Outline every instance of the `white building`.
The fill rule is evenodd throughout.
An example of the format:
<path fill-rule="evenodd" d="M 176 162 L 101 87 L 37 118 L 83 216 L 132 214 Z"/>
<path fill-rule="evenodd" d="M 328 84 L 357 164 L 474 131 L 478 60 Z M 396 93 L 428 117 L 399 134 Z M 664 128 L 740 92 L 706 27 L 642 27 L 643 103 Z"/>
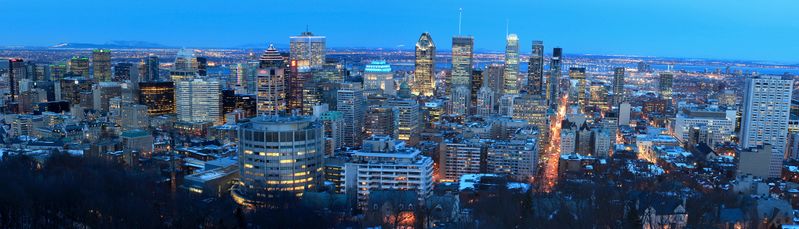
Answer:
<path fill-rule="evenodd" d="M 744 94 L 744 98 L 741 125 L 740 138 L 740 145 L 744 148 L 750 148 L 769 144 L 773 146 L 770 170 L 770 177 L 779 177 L 782 166 L 782 161 L 787 143 L 788 127 L 793 80 L 784 80 L 777 76 L 758 76 L 747 79 Z"/>
<path fill-rule="evenodd" d="M 415 190 L 421 199 L 431 196 L 433 185 L 433 162 L 431 158 L 422 155 L 420 150 L 405 146 L 405 142 L 393 139 L 387 136 L 373 136 L 363 141 L 363 149 L 347 152 L 352 155 L 352 160 L 345 164 L 344 179 L 345 194 L 356 196 L 360 208 L 367 202 L 371 191 L 382 190 Z"/>
<path fill-rule="evenodd" d="M 222 118 L 220 101 L 221 86 L 219 82 L 212 80 L 195 79 L 190 81 L 180 81 L 176 82 L 176 104 L 178 121 L 191 123 L 206 122 L 221 123 Z"/>
<path fill-rule="evenodd" d="M 725 142 L 729 142 L 734 134 L 736 119 L 736 110 L 719 110 L 718 107 L 707 107 L 709 108 L 699 109 L 695 108 L 687 109 L 677 114 L 674 126 L 674 134 L 680 141 L 684 142 L 688 141 L 690 129 L 699 126 L 705 126 L 707 129 L 709 142 L 706 143 L 712 147 L 716 144 Z"/>
<path fill-rule="evenodd" d="M 396 95 L 396 90 L 392 71 L 391 66 L 384 61 L 372 61 L 371 63 L 366 65 L 365 67 L 363 79 L 364 81 L 364 90 L 368 92 L 379 92 L 385 95 Z"/>

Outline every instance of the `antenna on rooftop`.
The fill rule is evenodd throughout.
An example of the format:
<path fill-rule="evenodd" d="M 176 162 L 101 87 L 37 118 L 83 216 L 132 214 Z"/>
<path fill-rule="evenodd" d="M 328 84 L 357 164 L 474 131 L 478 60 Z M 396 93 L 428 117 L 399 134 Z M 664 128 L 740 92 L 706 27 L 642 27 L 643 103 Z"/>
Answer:
<path fill-rule="evenodd" d="M 508 36 L 509 32 L 509 19 L 506 18 L 506 37 Z"/>
<path fill-rule="evenodd" d="M 459 13 L 458 30 L 458 35 L 461 35 L 461 31 L 462 17 L 462 8 L 459 8 Z"/>

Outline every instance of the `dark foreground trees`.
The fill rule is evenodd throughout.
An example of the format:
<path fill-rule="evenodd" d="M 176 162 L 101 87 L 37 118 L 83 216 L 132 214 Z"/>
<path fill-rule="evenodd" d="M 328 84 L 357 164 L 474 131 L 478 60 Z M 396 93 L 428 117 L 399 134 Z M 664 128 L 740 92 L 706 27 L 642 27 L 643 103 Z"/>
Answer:
<path fill-rule="evenodd" d="M 168 182 L 156 172 L 139 169 L 128 169 L 120 164 L 100 159 L 76 157 L 64 154 L 56 153 L 43 162 L 24 156 L 5 157 L 0 162 L 0 228 L 239 228 L 270 224 L 282 227 L 320 227 L 323 221 L 313 220 L 312 211 L 300 211 L 306 209 L 281 210 L 245 211 L 241 209 L 228 197 L 214 198 L 201 197 L 179 189 L 173 193 Z"/>

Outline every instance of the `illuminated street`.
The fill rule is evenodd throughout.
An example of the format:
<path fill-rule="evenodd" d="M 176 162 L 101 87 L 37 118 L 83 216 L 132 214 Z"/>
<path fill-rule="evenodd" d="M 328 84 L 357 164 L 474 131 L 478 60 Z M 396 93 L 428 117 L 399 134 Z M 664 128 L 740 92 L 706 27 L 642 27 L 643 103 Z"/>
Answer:
<path fill-rule="evenodd" d="M 550 129 L 550 136 L 551 140 L 548 145 L 547 148 L 542 156 L 543 164 L 543 179 L 541 179 L 541 191 L 549 193 L 551 192 L 557 181 L 558 177 L 558 165 L 560 157 L 560 138 L 561 124 L 565 116 L 568 98 L 568 94 L 562 97 L 557 109 L 557 113 L 552 121 Z"/>

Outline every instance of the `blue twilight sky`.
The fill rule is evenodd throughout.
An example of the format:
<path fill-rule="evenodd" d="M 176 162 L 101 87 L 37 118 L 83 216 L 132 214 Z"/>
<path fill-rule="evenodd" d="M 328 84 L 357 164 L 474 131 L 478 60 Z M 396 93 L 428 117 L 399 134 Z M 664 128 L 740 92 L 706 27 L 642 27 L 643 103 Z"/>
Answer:
<path fill-rule="evenodd" d="M 90 43 L 104 43 L 117 40 L 151 42 L 173 46 L 198 47 L 238 47 L 269 42 L 288 44 L 288 36 L 300 33 L 308 25 L 313 33 L 327 36 L 329 47 L 359 47 L 410 48 L 422 32 L 429 31 L 440 50 L 450 50 L 451 36 L 457 34 L 458 8 L 463 8 L 463 34 L 474 35 L 476 50 L 503 50 L 506 24 L 509 20 L 509 31 L 520 36 L 522 53 L 529 53 L 531 40 L 542 39 L 548 51 L 555 46 L 563 47 L 565 53 L 608 54 L 760 60 L 799 63 L 799 16 L 799 1 L 789 0 L 526 0 L 513 1 L 495 0 L 470 1 L 438 0 L 399 0 L 395 1 L 361 0 L 336 1 L 332 0 L 279 1 L 273 0 L 23 0 L 0 0 L 0 20 L 5 22 L 0 30 L 0 45 L 21 45 L 48 46 L 63 42 Z"/>

